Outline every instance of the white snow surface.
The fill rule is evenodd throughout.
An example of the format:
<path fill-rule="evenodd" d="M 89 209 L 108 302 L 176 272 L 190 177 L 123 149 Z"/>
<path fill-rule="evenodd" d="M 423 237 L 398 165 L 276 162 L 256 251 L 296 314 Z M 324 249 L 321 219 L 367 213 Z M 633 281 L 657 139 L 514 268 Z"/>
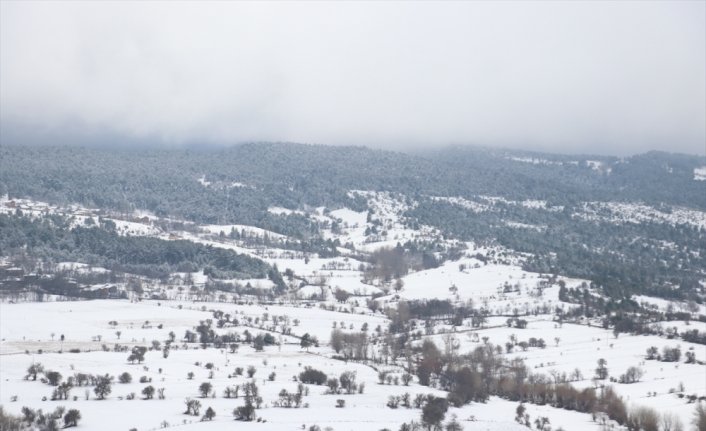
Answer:
<path fill-rule="evenodd" d="M 228 353 L 226 349 L 202 349 L 197 345 L 182 348 L 179 341 L 184 331 L 210 316 L 209 309 L 221 309 L 241 319 L 247 316 L 282 315 L 300 319 L 301 323 L 293 328 L 299 335 L 305 331 L 317 335 L 325 343 L 332 321 L 340 321 L 358 328 L 366 321 L 372 328 L 386 319 L 380 316 L 325 311 L 317 308 L 207 303 L 156 302 L 134 303 L 127 301 L 106 300 L 13 304 L 0 304 L 0 402 L 7 411 L 18 414 L 22 405 L 50 410 L 59 405 L 80 409 L 82 418 L 78 429 L 123 430 L 133 428 L 157 430 L 164 421 L 181 429 L 197 430 L 218 429 L 235 425 L 231 412 L 243 399 L 225 399 L 221 394 L 225 387 L 246 382 L 246 377 L 229 377 L 236 367 L 256 366 L 255 380 L 263 398 L 263 407 L 256 412 L 266 423 L 236 423 L 239 429 L 293 430 L 314 424 L 339 430 L 378 430 L 382 428 L 397 429 L 402 422 L 420 419 L 419 409 L 389 409 L 385 405 L 389 396 L 407 392 L 445 396 L 444 392 L 412 383 L 409 387 L 377 384 L 377 371 L 362 364 L 329 359 L 330 349 L 325 345 L 305 351 L 299 347 L 296 339 L 281 337 L 282 347 L 268 347 L 261 353 L 243 345 L 236 353 Z M 25 380 L 25 370 L 34 360 L 66 376 L 81 373 L 118 375 L 126 371 L 132 374 L 134 380 L 128 384 L 114 383 L 107 399 L 98 402 L 89 387 L 89 400 L 85 399 L 84 388 L 74 388 L 70 393 L 78 398 L 60 402 L 41 400 L 52 392 L 52 387 L 41 382 Z M 310 393 L 304 400 L 308 407 L 299 409 L 276 408 L 273 404 L 281 389 L 296 390 L 296 384 L 292 378 L 309 365 L 334 376 L 344 371 L 355 371 L 358 382 L 365 382 L 365 394 L 343 395 L 326 395 L 322 386 L 308 385 Z M 525 429 L 513 421 L 516 403 L 491 397 L 488 403 L 476 403 L 459 408 L 450 408 L 446 418 L 454 414 L 465 428 L 495 431 L 518 431 Z M 165 340 L 171 331 L 175 332 L 179 348 L 173 348 L 166 359 L 157 351 L 148 351 L 142 365 L 127 363 L 127 352 L 101 351 L 101 344 L 149 345 L 152 340 Z M 541 406 L 526 405 L 530 416 L 549 416 L 552 425 L 580 431 L 599 431 L 589 415 Z M 203 411 L 210 406 L 217 412 L 213 422 L 200 422 L 200 417 L 184 416 L 184 400 L 188 397 L 199 399 Z M 147 384 L 166 389 L 164 400 L 143 400 L 139 393 Z M 199 398 L 198 385 L 207 381 L 213 385 L 217 397 Z M 345 399 L 346 407 L 338 410 L 334 405 L 339 398 Z M 36 316 L 33 325 L 26 325 L 24 319 L 28 315 Z M 213 379 L 204 366 L 206 362 L 213 363 Z M 137 399 L 129 401 L 123 398 L 131 392 L 137 393 Z M 138 383 L 140 376 L 151 379 L 151 383 Z M 68 353 L 68 349 L 80 349 L 82 353 Z M 189 372 L 196 374 L 193 381 L 186 376 Z M 267 380 L 270 373 L 275 373 L 274 381 Z M 116 327 L 109 324 L 110 320 L 117 321 Z M 247 328 L 256 334 L 260 329 Z M 56 353 L 63 347 L 65 353 Z"/>
<path fill-rule="evenodd" d="M 695 168 L 693 172 L 695 181 L 706 181 L 706 166 L 702 166 L 702 167 Z"/>

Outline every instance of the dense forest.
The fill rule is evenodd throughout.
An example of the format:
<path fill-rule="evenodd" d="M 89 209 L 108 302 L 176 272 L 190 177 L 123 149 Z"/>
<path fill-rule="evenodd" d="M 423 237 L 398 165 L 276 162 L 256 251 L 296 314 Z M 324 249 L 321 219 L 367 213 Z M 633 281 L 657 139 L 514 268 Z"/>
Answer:
<path fill-rule="evenodd" d="M 640 201 L 654 205 L 674 205 L 706 210 L 706 183 L 693 180 L 693 169 L 706 165 L 706 158 L 654 152 L 623 159 L 594 156 L 559 156 L 547 154 L 502 151 L 471 147 L 456 147 L 434 152 L 408 154 L 354 147 L 258 143 L 211 150 L 114 149 L 67 147 L 24 147 L 6 146 L 0 149 L 0 194 L 7 193 L 12 197 L 28 197 L 58 203 L 79 203 L 87 206 L 128 210 L 136 208 L 150 210 L 161 216 L 176 216 L 197 222 L 253 224 L 286 234 L 304 235 L 313 228 L 296 216 L 275 216 L 266 212 L 269 205 L 296 209 L 305 206 L 342 206 L 362 210 L 366 202 L 348 197 L 349 190 L 383 190 L 403 193 L 412 197 L 423 195 L 472 197 L 478 195 L 500 196 L 509 199 L 542 199 L 556 205 L 590 201 Z M 610 175 L 590 167 L 589 160 L 601 161 L 611 168 Z M 546 163 L 527 163 L 516 160 L 532 156 Z M 200 177 L 211 184 L 206 186 L 199 182 Z"/>
<path fill-rule="evenodd" d="M 62 204 L 74 203 L 128 213 L 137 209 L 200 223 L 237 223 L 257 226 L 301 240 L 303 244 L 322 244 L 317 220 L 298 213 L 274 214 L 267 209 L 276 206 L 297 210 L 314 207 L 367 209 L 366 199 L 350 190 L 373 190 L 400 193 L 413 203 L 405 215 L 408 226 L 430 225 L 457 239 L 496 242 L 514 250 L 534 254 L 524 265 L 528 270 L 563 274 L 590 279 L 616 299 L 638 292 L 671 298 L 692 298 L 706 267 L 706 232 L 692 224 L 672 224 L 660 221 L 615 223 L 576 217 L 585 202 L 622 202 L 647 204 L 668 214 L 676 206 L 706 212 L 706 181 L 694 181 L 694 169 L 706 165 L 705 157 L 653 152 L 625 158 L 550 154 L 469 147 L 457 147 L 414 153 L 401 153 L 357 147 L 338 147 L 292 144 L 257 143 L 210 149 L 126 149 L 7 146 L 0 148 L 0 193 Z M 6 252 L 16 234 L 42 228 L 51 233 L 33 247 L 44 255 L 68 257 L 80 255 L 104 266 L 122 265 L 139 270 L 140 265 L 178 269 L 191 262 L 249 276 L 266 271 L 262 263 L 188 243 L 166 244 L 154 239 L 122 238 L 106 229 L 79 228 L 60 233 L 60 227 L 33 226 L 29 221 L 6 218 L 0 251 Z M 546 201 L 546 208 L 496 203 L 492 211 L 478 212 L 432 197 L 451 196 L 477 201 L 481 195 L 517 201 L 532 199 Z M 538 229 L 512 227 L 509 223 L 524 224 Z M 327 244 L 313 247 L 331 253 Z M 34 232 L 31 241 L 45 237 Z M 106 249 L 97 246 L 103 243 L 111 245 Z"/>
<path fill-rule="evenodd" d="M 0 214 L 0 255 L 10 255 L 21 251 L 35 258 L 56 262 L 63 261 L 75 261 L 103 267 L 117 271 L 143 275 L 154 278 L 168 277 L 171 272 L 193 272 L 203 268 L 212 273 L 219 273 L 222 277 L 245 278 L 264 278 L 270 269 L 269 265 L 260 260 L 225 249 L 215 248 L 184 240 L 168 241 L 155 238 L 119 236 L 109 222 L 96 226 L 81 226 L 72 228 L 67 220 L 57 216 L 33 220 L 27 217 Z"/>

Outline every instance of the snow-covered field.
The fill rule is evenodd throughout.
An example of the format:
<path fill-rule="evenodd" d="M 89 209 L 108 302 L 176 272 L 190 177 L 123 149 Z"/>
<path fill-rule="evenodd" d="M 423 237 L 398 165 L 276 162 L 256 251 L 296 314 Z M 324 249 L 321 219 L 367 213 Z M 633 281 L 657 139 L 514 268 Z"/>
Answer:
<path fill-rule="evenodd" d="M 662 351 L 663 347 L 680 347 L 683 354 L 688 351 L 694 352 L 698 361 L 706 361 L 706 349 L 701 345 L 655 336 L 641 336 L 622 334 L 615 339 L 611 331 L 600 328 L 571 324 L 560 325 L 551 321 L 529 321 L 527 329 L 507 328 L 482 329 L 477 331 L 480 337 L 488 336 L 491 343 L 504 345 L 514 334 L 518 341 L 526 341 L 531 337 L 544 338 L 547 348 L 533 348 L 523 351 L 517 346 L 509 357 L 520 357 L 535 372 L 542 372 L 548 375 L 564 372 L 569 375 L 577 368 L 584 378 L 572 384 L 579 388 L 592 386 L 598 359 L 606 359 L 610 377 L 617 379 L 632 366 L 638 366 L 645 372 L 641 382 L 629 384 L 611 383 L 614 388 L 629 404 L 653 407 L 657 409 L 666 408 L 684 418 L 689 418 L 694 407 L 674 394 L 682 383 L 686 394 L 706 395 L 706 367 L 698 364 L 686 364 L 682 361 L 671 363 L 645 359 L 647 348 L 653 346 Z M 458 338 L 464 341 L 463 347 L 472 345 L 467 336 Z"/>
<path fill-rule="evenodd" d="M 243 423 L 239 426 L 288 430 L 316 424 L 339 430 L 397 428 L 401 422 L 419 419 L 419 409 L 390 409 L 385 406 L 388 397 L 406 392 L 443 395 L 440 391 L 412 383 L 409 387 L 377 384 L 377 371 L 367 365 L 331 359 L 327 341 L 334 321 L 341 327 L 359 329 L 367 322 L 371 330 L 387 321 L 379 315 L 333 312 L 316 307 L 209 303 L 182 303 L 174 301 L 134 303 L 128 301 L 106 300 L 11 304 L 0 303 L 0 402 L 8 411 L 17 412 L 24 405 L 50 410 L 59 404 L 82 411 L 82 426 L 88 429 L 123 430 L 132 428 L 157 430 L 165 420 L 171 426 L 187 424 L 183 429 L 203 429 L 233 423 L 232 410 L 243 401 L 222 397 L 224 387 L 245 383 L 245 377 L 232 377 L 236 367 L 256 366 L 255 380 L 260 388 L 264 406 L 257 413 L 268 425 Z M 631 404 L 667 409 L 687 421 L 694 407 L 669 391 L 682 383 L 687 394 L 705 395 L 706 367 L 699 365 L 645 361 L 645 347 L 681 346 L 683 352 L 693 349 L 698 360 L 706 360 L 703 346 L 652 336 L 621 336 L 615 339 L 611 333 L 601 328 L 569 324 L 561 325 L 538 317 L 530 319 L 526 329 L 504 327 L 502 318 L 489 321 L 487 329 L 461 330 L 456 334 L 460 353 L 468 352 L 480 344 L 471 337 L 473 331 L 493 343 L 504 345 L 514 334 L 519 342 L 535 336 L 546 339 L 547 348 L 517 349 L 507 357 L 522 357 L 534 372 L 571 372 L 578 367 L 584 377 L 573 384 L 579 387 L 591 386 L 597 358 L 606 358 L 611 377 L 616 377 L 634 364 L 645 370 L 642 382 L 612 385 Z M 179 341 L 186 330 L 209 318 L 213 308 L 240 318 L 259 318 L 264 329 L 263 315 L 288 317 L 294 335 L 312 334 L 322 341 L 321 347 L 306 351 L 298 346 L 298 338 L 283 337 L 281 346 L 271 346 L 259 353 L 244 344 L 236 353 L 214 348 L 202 349 L 195 343 L 184 349 Z M 43 401 L 41 397 L 49 397 L 53 388 L 47 384 L 25 380 L 26 369 L 34 361 L 67 377 L 75 373 L 108 374 L 116 376 L 126 371 L 134 376 L 130 384 L 114 383 L 112 394 L 100 402 L 91 391 L 87 401 L 84 387 L 73 387 L 69 401 Z M 304 400 L 309 408 L 293 409 L 278 408 L 273 405 L 281 389 L 296 390 L 296 383 L 291 379 L 307 365 L 333 375 L 355 370 L 359 382 L 365 382 L 364 394 L 344 395 L 325 395 L 323 386 L 308 385 L 310 393 Z M 466 429 L 519 430 L 524 428 L 513 421 L 516 404 L 492 397 L 490 402 L 449 409 L 447 418 L 454 414 Z M 547 416 L 554 427 L 575 430 L 599 430 L 589 415 L 542 406 L 526 405 L 531 416 Z M 147 352 L 145 362 L 140 365 L 127 363 L 128 352 L 101 351 L 101 344 L 148 345 L 154 340 L 165 341 L 173 330 L 178 346 L 165 360 L 159 350 Z M 187 397 L 200 399 L 203 410 L 210 406 L 216 411 L 215 423 L 198 422 L 198 417 L 183 415 L 184 401 Z M 144 375 L 155 388 L 165 388 L 165 399 L 141 400 L 140 392 L 148 383 L 137 382 Z M 215 397 L 199 398 L 198 385 L 209 381 L 215 389 Z M 346 408 L 334 407 L 338 398 L 346 399 Z M 433 335 L 437 345 L 443 346 L 442 335 Z M 213 378 L 203 365 L 213 363 Z M 124 399 L 130 392 L 137 393 L 137 400 Z M 236 330 L 261 331 L 256 326 Z M 71 349 L 80 349 L 82 353 L 67 353 Z M 190 371 L 196 375 L 192 380 L 187 377 Z M 274 371 L 275 381 L 267 380 Z"/>
<path fill-rule="evenodd" d="M 291 239 L 277 233 L 246 225 L 206 225 L 183 231 L 165 231 L 156 216 L 141 212 L 123 217 L 110 216 L 120 234 L 153 236 L 167 240 L 184 239 L 257 257 L 278 268 L 289 288 L 287 294 L 268 304 L 232 292 L 215 294 L 204 291 L 209 277 L 200 272 L 171 274 L 169 282 L 141 279 L 145 294 L 130 294 L 131 300 L 62 301 L 31 303 L 0 302 L 0 406 L 17 414 L 23 405 L 48 411 L 59 405 L 81 410 L 80 428 L 110 430 L 149 430 L 176 426 L 180 429 L 220 429 L 234 424 L 232 412 L 243 400 L 223 397 L 225 387 L 247 382 L 244 376 L 234 376 L 236 367 L 257 367 L 254 379 L 264 400 L 256 415 L 267 423 L 239 422 L 237 427 L 282 430 L 306 429 L 313 424 L 338 430 L 397 430 L 401 423 L 420 419 L 420 408 L 386 408 L 387 398 L 405 393 L 446 396 L 445 392 L 413 382 L 408 386 L 378 384 L 378 366 L 402 373 L 398 365 L 374 365 L 336 359 L 330 343 L 332 328 L 368 332 L 370 352 L 379 355 L 389 323 L 385 308 L 395 309 L 401 301 L 440 299 L 484 310 L 490 316 L 481 328 L 472 328 L 469 321 L 456 328 L 437 322 L 427 335 L 443 350 L 452 332 L 459 355 L 467 354 L 486 341 L 501 347 L 506 358 L 522 358 L 532 372 L 554 377 L 578 372 L 571 384 L 578 388 L 609 384 L 632 406 L 645 406 L 674 413 L 687 425 L 695 407 L 676 394 L 706 396 L 706 351 L 705 346 L 659 336 L 614 335 L 595 320 L 584 319 L 579 323 L 557 323 L 552 312 L 580 306 L 559 301 L 559 284 L 573 289 L 591 283 L 586 280 L 523 271 L 525 255 L 498 247 L 440 239 L 437 231 L 425 225 L 414 231 L 404 224 L 404 214 L 414 203 L 390 193 L 351 191 L 367 200 L 371 211 L 269 208 L 270 213 L 282 215 L 298 214 L 322 224 L 325 238 L 339 241 L 340 257 L 324 258 L 312 253 L 262 246 L 228 234 L 232 231 L 275 241 Z M 396 282 L 367 279 L 364 275 L 374 251 L 411 241 L 437 241 L 441 247 L 459 247 L 462 257 L 433 268 L 410 271 Z M 126 371 L 133 375 L 132 383 L 114 383 L 107 400 L 97 400 L 90 387 L 73 387 L 67 401 L 49 401 L 53 386 L 25 379 L 27 367 L 36 361 L 66 377 L 79 373 L 118 375 Z M 706 226 L 705 213 L 674 208 L 668 214 L 642 204 L 586 203 L 581 217 L 600 218 L 618 223 L 652 221 Z M 185 333 L 213 316 L 214 309 L 237 319 L 239 326 L 213 329 L 220 335 L 231 333 L 272 334 L 278 344 L 257 352 L 246 342 L 236 351 L 183 342 Z M 345 371 L 355 371 L 358 383 L 365 383 L 364 394 L 327 395 L 324 386 L 309 385 L 302 409 L 275 407 L 280 390 L 296 391 L 297 383 L 293 378 L 309 365 L 334 377 Z M 508 431 L 527 429 L 514 421 L 517 403 L 493 397 L 487 402 L 449 409 L 446 419 L 456 416 L 465 429 Z M 50 213 L 74 217 L 73 225 L 98 223 L 98 211 L 76 206 L 56 207 L 34 201 L 0 199 L 0 211 L 9 213 L 19 209 L 35 217 Z M 529 404 L 525 406 L 530 417 L 547 416 L 553 429 L 586 431 L 602 429 L 588 414 Z M 493 211 L 497 204 L 552 210 L 545 201 L 513 201 L 481 196 L 476 200 L 434 197 L 476 212 Z M 696 364 L 645 360 L 648 347 L 677 347 L 695 355 Z M 705 314 L 706 306 L 635 295 L 634 300 L 651 308 Z M 129 364 L 127 351 L 114 351 L 117 344 L 125 347 L 161 345 L 173 336 L 176 340 L 166 359 L 159 348 L 147 352 L 144 364 Z M 213 422 L 200 422 L 200 416 L 184 415 L 184 399 L 191 397 L 217 412 Z M 654 327 L 678 333 L 693 329 L 706 332 L 706 323 L 695 321 L 655 322 Z M 64 261 L 54 268 L 79 274 L 106 273 L 107 269 Z M 639 382 L 626 384 L 615 381 L 631 366 L 640 367 L 644 374 Z M 164 399 L 143 400 L 140 391 L 149 384 L 165 390 Z M 266 291 L 276 285 L 270 279 L 232 280 Z M 593 380 L 598 359 L 606 359 L 609 380 Z M 200 398 L 198 387 L 203 381 L 213 384 L 215 396 Z M 506 319 L 514 314 L 527 321 L 527 328 L 507 327 Z M 318 338 L 319 347 L 300 348 L 299 341 L 306 334 Z M 521 348 L 522 341 L 542 339 L 546 347 Z M 166 300 L 136 301 L 160 292 Z M 353 296 L 340 301 L 335 292 L 340 288 Z M 337 399 L 345 399 L 345 408 L 336 407 Z M 368 308 L 368 300 L 379 306 L 377 311 Z M 203 177 L 199 181 L 206 187 L 214 186 Z M 515 225 L 519 229 L 539 227 Z M 137 399 L 126 399 L 133 392 Z"/>
<path fill-rule="evenodd" d="M 357 330 L 364 321 L 373 327 L 386 319 L 379 317 L 325 311 L 317 308 L 264 306 L 235 306 L 217 303 L 209 304 L 145 303 L 108 300 L 104 301 L 60 302 L 33 304 L 1 304 L 0 309 L 0 366 L 0 402 L 10 412 L 19 413 L 21 405 L 50 410 L 59 405 L 79 409 L 82 415 L 81 428 L 106 430 L 157 429 L 166 422 L 169 426 L 184 425 L 178 429 L 214 429 L 233 424 L 232 410 L 242 403 L 241 399 L 223 398 L 224 387 L 245 383 L 246 377 L 233 375 L 236 367 L 256 367 L 254 378 L 264 401 L 257 414 L 268 424 L 240 423 L 238 427 L 283 430 L 296 429 L 314 424 L 339 430 L 396 428 L 404 421 L 419 420 L 419 409 L 407 408 L 389 409 L 385 405 L 389 396 L 411 393 L 446 395 L 440 391 L 412 383 L 409 387 L 377 384 L 377 371 L 365 365 L 331 359 L 326 356 L 329 349 L 325 346 L 303 350 L 296 344 L 266 347 L 262 353 L 243 345 L 235 354 L 223 349 L 201 349 L 197 344 L 173 349 L 165 360 L 159 350 L 148 351 L 143 364 L 132 364 L 127 361 L 128 352 L 101 351 L 101 344 L 149 345 L 152 340 L 166 340 L 172 330 L 180 338 L 182 333 L 211 315 L 201 309 L 221 308 L 240 316 L 285 315 L 302 320 L 295 333 L 309 332 L 326 341 L 333 320 L 352 324 Z M 127 371 L 134 377 L 131 383 L 113 383 L 111 394 L 104 400 L 97 400 L 90 387 L 74 387 L 67 401 L 42 400 L 50 397 L 53 387 L 39 381 L 25 380 L 26 370 L 34 361 L 66 377 L 78 373 L 118 375 Z M 355 371 L 358 383 L 365 383 L 364 394 L 326 395 L 324 386 L 308 385 L 309 395 L 304 397 L 305 408 L 277 408 L 273 404 L 281 390 L 295 391 L 297 384 L 292 379 L 307 366 L 315 367 L 332 376 L 347 371 Z M 522 430 L 512 419 L 516 404 L 493 398 L 489 403 L 449 409 L 448 418 L 454 413 L 463 425 L 490 430 Z M 588 415 L 530 406 L 529 413 L 549 416 L 554 424 L 567 426 L 574 423 L 577 430 L 597 430 Z M 199 399 L 203 410 L 211 406 L 217 413 L 213 423 L 199 422 L 199 417 L 184 415 L 184 400 L 189 397 Z M 165 389 L 165 399 L 142 400 L 140 393 L 147 384 Z M 213 384 L 215 397 L 200 398 L 198 387 L 203 381 Z M 345 408 L 336 408 L 336 399 L 345 399 Z M 213 363 L 213 377 L 204 365 Z M 135 400 L 126 400 L 130 393 L 138 394 Z M 67 353 L 71 349 L 80 349 L 82 353 Z M 34 316 L 30 325 L 26 320 L 28 315 Z M 275 373 L 274 381 L 269 380 L 270 373 Z M 188 377 L 189 371 L 194 373 L 193 380 Z M 143 375 L 147 382 L 137 382 Z M 115 331 L 121 331 L 119 341 Z"/>

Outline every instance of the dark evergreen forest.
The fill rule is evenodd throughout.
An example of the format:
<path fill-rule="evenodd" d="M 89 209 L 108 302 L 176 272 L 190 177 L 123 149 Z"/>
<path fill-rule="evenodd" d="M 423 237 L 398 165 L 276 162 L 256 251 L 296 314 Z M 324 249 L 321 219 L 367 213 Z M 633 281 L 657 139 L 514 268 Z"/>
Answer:
<path fill-rule="evenodd" d="M 322 244 L 318 221 L 300 214 L 278 215 L 266 211 L 274 205 L 297 210 L 317 206 L 367 210 L 364 198 L 349 194 L 349 190 L 371 190 L 396 192 L 419 204 L 407 211 L 405 222 L 412 228 L 424 223 L 438 228 L 446 235 L 465 240 L 499 243 L 511 249 L 535 255 L 524 264 L 529 270 L 588 278 L 612 297 L 621 298 L 637 291 L 670 298 L 693 298 L 706 269 L 706 231 L 689 224 L 647 223 L 616 223 L 572 217 L 586 201 L 643 203 L 667 214 L 677 206 L 706 212 L 706 182 L 693 180 L 694 168 L 706 165 L 705 157 L 653 152 L 625 158 L 549 154 L 470 147 L 455 147 L 409 154 L 356 147 L 337 147 L 280 143 L 252 143 L 225 148 L 195 149 L 116 149 L 57 146 L 33 147 L 5 146 L 0 149 L 0 194 L 61 204 L 73 203 L 116 211 L 149 210 L 160 216 L 178 218 L 199 223 L 232 223 L 254 225 L 314 244 Z M 140 265 L 160 266 L 166 271 L 200 264 L 247 276 L 267 272 L 266 265 L 235 254 L 183 242 L 170 243 L 149 238 L 122 238 L 108 229 L 62 229 L 61 222 L 51 226 L 3 217 L 0 250 L 6 251 L 26 240 L 37 255 L 66 258 L 79 257 L 104 266 L 123 266 L 141 272 Z M 547 201 L 547 208 L 529 208 L 498 203 L 493 211 L 477 213 L 457 205 L 433 200 L 432 196 L 457 196 L 476 201 L 479 196 L 495 196 L 510 200 L 538 199 Z M 547 227 L 543 229 L 520 229 L 508 227 L 507 221 Z M 601 161 L 603 169 L 594 169 L 590 161 Z M 534 164 L 517 160 L 530 158 L 540 161 Z"/>

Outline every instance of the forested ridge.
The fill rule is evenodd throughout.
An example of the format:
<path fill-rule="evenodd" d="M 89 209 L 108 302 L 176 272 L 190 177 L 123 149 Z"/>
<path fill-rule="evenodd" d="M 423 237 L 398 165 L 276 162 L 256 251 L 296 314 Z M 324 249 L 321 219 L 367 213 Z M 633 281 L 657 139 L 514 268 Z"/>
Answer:
<path fill-rule="evenodd" d="M 172 217 L 200 223 L 241 224 L 257 226 L 314 244 L 321 243 L 319 221 L 301 214 L 273 214 L 268 208 L 304 209 L 314 207 L 367 209 L 366 199 L 350 190 L 390 191 L 414 203 L 404 215 L 407 226 L 432 225 L 446 235 L 465 240 L 494 242 L 533 255 L 525 264 L 527 270 L 565 274 L 592 280 L 611 296 L 620 298 L 638 292 L 673 298 L 691 298 L 706 269 L 706 232 L 695 224 L 677 224 L 658 221 L 616 223 L 577 217 L 586 202 L 621 202 L 646 204 L 668 215 L 675 207 L 706 211 L 706 181 L 694 181 L 694 169 L 706 166 L 705 157 L 654 152 L 623 158 L 597 156 L 562 155 L 470 147 L 452 147 L 409 154 L 358 147 L 338 147 L 281 143 L 253 143 L 224 148 L 200 149 L 112 149 L 57 146 L 35 147 L 3 146 L 0 150 L 0 194 L 9 194 L 10 198 L 29 198 L 61 204 L 74 203 L 128 213 L 136 209 L 149 210 L 162 217 Z M 144 261 L 173 270 L 190 261 L 197 265 L 210 265 L 219 270 L 246 274 L 263 273 L 263 266 L 238 258 L 239 266 L 225 263 L 220 252 L 186 244 L 163 246 L 154 239 L 120 238 L 114 233 L 80 228 L 67 231 L 74 248 L 62 249 L 59 242 L 41 243 L 37 249 L 46 255 L 68 257 L 79 252 L 99 264 L 137 266 Z M 140 262 L 121 262 L 117 255 L 126 251 L 118 247 L 152 247 L 168 253 L 169 246 L 186 253 L 178 263 L 165 256 L 155 259 L 133 252 Z M 494 203 L 492 211 L 478 212 L 433 197 L 461 197 L 474 201 L 488 195 L 506 200 Z M 98 252 L 78 241 L 97 235 L 117 248 Z M 547 204 L 532 208 L 507 201 L 542 200 Z M 513 227 L 511 223 L 527 224 L 528 228 Z"/>
<path fill-rule="evenodd" d="M 119 209 L 137 208 L 150 210 L 161 216 L 177 216 L 193 221 L 253 224 L 290 234 L 304 234 L 312 229 L 295 216 L 277 217 L 267 213 L 268 206 L 295 208 L 305 205 L 346 206 L 359 210 L 364 203 L 350 198 L 347 193 L 351 189 L 392 191 L 411 195 L 462 196 L 489 195 L 515 199 L 544 199 L 555 205 L 585 201 L 640 201 L 655 205 L 677 205 L 706 210 L 706 183 L 693 180 L 693 169 L 706 164 L 706 158 L 653 152 L 620 160 L 596 156 L 560 156 L 538 153 L 512 152 L 471 147 L 455 147 L 433 152 L 409 154 L 355 147 L 335 147 L 310 145 L 261 143 L 206 150 L 150 149 L 114 149 L 67 147 L 30 147 L 8 146 L 0 148 L 0 193 L 57 202 L 73 202 L 95 207 Z M 586 164 L 585 160 L 599 160 L 611 166 L 610 175 L 596 171 Z M 530 156 L 558 164 L 524 163 L 511 159 Z M 203 176 L 213 186 L 205 187 L 196 180 Z M 234 182 L 244 186 L 227 187 Z"/>

